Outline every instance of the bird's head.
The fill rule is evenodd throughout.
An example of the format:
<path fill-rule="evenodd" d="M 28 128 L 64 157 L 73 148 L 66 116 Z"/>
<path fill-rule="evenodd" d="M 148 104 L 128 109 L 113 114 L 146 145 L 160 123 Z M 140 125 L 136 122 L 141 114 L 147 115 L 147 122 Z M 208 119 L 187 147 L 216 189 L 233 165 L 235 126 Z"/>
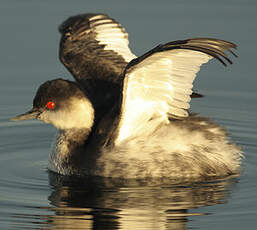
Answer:
<path fill-rule="evenodd" d="M 44 83 L 40 86 L 33 101 L 33 108 L 25 113 L 12 118 L 12 120 L 17 121 L 24 120 L 37 119 L 42 121 L 46 123 L 50 123 L 59 129 L 65 130 L 75 128 L 84 128 L 91 129 L 94 121 L 94 110 L 92 105 L 90 101 L 84 93 L 76 83 L 67 80 L 59 79 L 55 79 Z"/>

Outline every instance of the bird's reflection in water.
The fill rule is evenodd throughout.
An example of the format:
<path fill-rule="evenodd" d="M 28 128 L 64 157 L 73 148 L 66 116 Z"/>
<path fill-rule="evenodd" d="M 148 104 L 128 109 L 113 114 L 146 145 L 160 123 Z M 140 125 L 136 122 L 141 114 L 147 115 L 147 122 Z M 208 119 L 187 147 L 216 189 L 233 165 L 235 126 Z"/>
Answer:
<path fill-rule="evenodd" d="M 51 208 L 47 208 L 53 215 L 42 215 L 40 224 L 51 229 L 187 229 L 187 221 L 190 216 L 205 215 L 205 213 L 200 213 L 194 208 L 222 203 L 226 201 L 229 193 L 237 180 L 229 178 L 202 182 L 189 182 L 157 180 L 135 180 L 120 180 L 97 178 L 88 178 L 68 177 L 62 176 L 49 172 L 49 182 L 52 189 L 49 199 Z"/>

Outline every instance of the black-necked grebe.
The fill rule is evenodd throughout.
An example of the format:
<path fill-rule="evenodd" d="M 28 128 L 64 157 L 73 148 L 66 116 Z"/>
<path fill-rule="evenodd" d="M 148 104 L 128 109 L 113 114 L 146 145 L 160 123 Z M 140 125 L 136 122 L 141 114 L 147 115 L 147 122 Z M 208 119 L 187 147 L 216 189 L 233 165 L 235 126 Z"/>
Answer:
<path fill-rule="evenodd" d="M 104 14 L 85 14 L 69 18 L 60 26 L 59 30 L 62 35 L 60 45 L 60 60 L 65 65 L 75 78 L 76 82 L 59 79 L 48 81 L 41 85 L 37 92 L 33 102 L 33 109 L 12 119 L 14 120 L 37 119 L 54 125 L 58 131 L 49 160 L 49 169 L 64 175 L 95 175 L 107 177 L 134 178 L 157 177 L 199 177 L 224 176 L 238 173 L 240 169 L 241 151 L 235 144 L 231 143 L 225 130 L 208 119 L 190 114 L 188 110 L 190 99 L 201 95 L 192 92 L 193 83 L 200 66 L 214 57 L 224 64 L 232 63 L 225 53 L 227 51 L 235 55 L 232 50 L 237 45 L 223 40 L 208 38 L 196 38 L 171 42 L 156 47 L 138 58 L 131 52 L 128 46 L 128 37 L 123 27 L 117 22 Z"/>

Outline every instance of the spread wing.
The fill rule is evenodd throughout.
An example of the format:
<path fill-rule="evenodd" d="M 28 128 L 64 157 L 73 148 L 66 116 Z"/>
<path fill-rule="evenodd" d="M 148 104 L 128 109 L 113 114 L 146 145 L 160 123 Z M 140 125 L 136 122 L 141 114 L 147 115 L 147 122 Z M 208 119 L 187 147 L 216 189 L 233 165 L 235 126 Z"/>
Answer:
<path fill-rule="evenodd" d="M 124 77 L 122 97 L 120 122 L 118 126 L 118 133 L 115 142 L 116 144 L 127 138 L 147 132 L 147 130 L 152 130 L 162 123 L 169 123 L 169 118 L 182 119 L 188 116 L 188 110 L 190 106 L 190 96 L 192 92 L 193 82 L 202 64 L 206 63 L 213 57 L 217 59 L 226 66 L 226 62 L 233 64 L 224 51 L 228 51 L 236 56 L 231 49 L 236 48 L 235 44 L 229 42 L 216 39 L 204 38 L 195 38 L 192 39 L 177 41 L 158 46 L 139 58 L 135 59 L 128 64 L 124 73 Z"/>
<path fill-rule="evenodd" d="M 137 57 L 130 51 L 129 46 L 128 35 L 123 27 L 116 21 L 105 14 L 83 14 L 75 16 L 69 18 L 60 25 L 59 30 L 62 35 L 60 43 L 59 57 L 61 61 L 72 74 L 78 82 L 83 79 L 96 78 L 103 80 L 113 81 L 116 82 L 122 73 L 127 63 Z"/>
<path fill-rule="evenodd" d="M 96 111 L 96 116 L 100 118 L 104 114 L 113 106 L 120 94 L 120 90 L 121 76 L 128 62 L 137 56 L 130 52 L 129 46 L 128 35 L 123 27 L 116 21 L 105 14 L 84 14 L 75 16 L 69 18 L 60 25 L 59 30 L 62 36 L 61 37 L 59 53 L 59 58 L 64 65 L 72 74 L 81 87 L 85 89 L 87 95 L 93 103 Z"/>

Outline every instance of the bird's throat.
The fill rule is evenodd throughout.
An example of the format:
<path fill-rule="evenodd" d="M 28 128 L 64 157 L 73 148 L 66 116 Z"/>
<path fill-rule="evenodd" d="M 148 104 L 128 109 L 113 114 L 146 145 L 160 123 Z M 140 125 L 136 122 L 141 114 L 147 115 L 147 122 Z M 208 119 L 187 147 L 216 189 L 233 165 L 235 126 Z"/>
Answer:
<path fill-rule="evenodd" d="M 69 129 L 67 130 L 58 130 L 55 140 L 53 144 L 52 150 L 49 156 L 48 164 L 48 168 L 51 170 L 64 175 L 74 174 L 74 170 L 81 169 L 81 162 L 86 156 L 85 152 L 87 139 L 90 133 L 91 129 Z M 79 174 L 79 172 L 76 173 Z"/>

